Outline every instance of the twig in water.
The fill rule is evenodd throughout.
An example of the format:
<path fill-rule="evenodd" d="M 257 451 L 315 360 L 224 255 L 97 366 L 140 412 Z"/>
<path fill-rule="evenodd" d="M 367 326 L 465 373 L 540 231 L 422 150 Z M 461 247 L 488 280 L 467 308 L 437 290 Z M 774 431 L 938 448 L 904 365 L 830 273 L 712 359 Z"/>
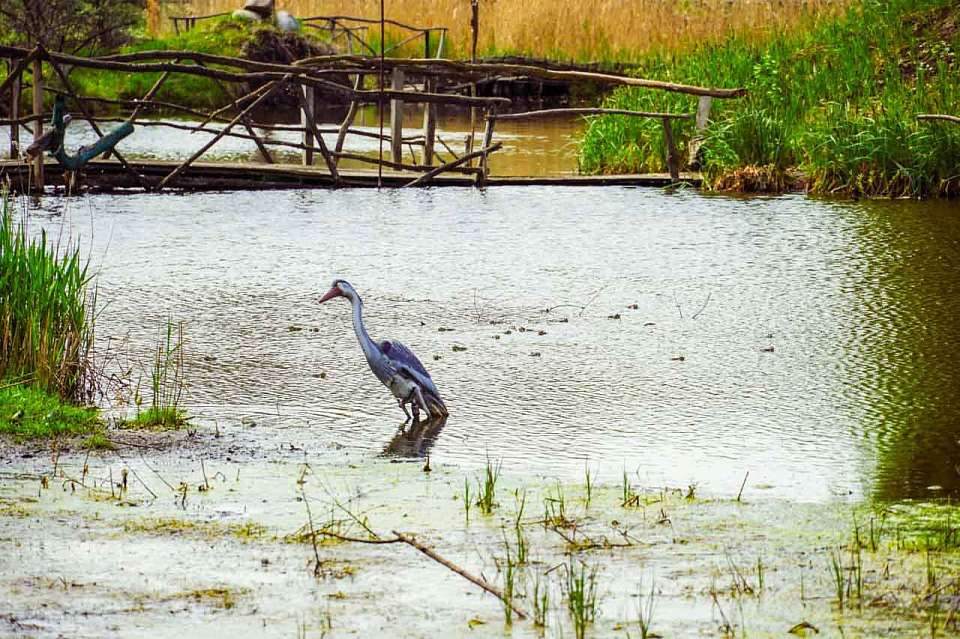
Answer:
<path fill-rule="evenodd" d="M 300 484 L 300 490 L 302 499 L 303 499 L 308 516 L 308 521 L 311 534 L 311 541 L 315 557 L 314 575 L 319 576 L 321 569 L 321 562 L 318 549 L 315 530 L 308 498 L 303 488 L 303 484 Z"/>
<path fill-rule="evenodd" d="M 673 298 L 681 320 L 683 319 L 682 310 L 681 306 L 677 300 L 676 296 L 674 293 Z"/>
<path fill-rule="evenodd" d="M 422 544 L 413 538 L 394 530 L 393 533 L 397 539 L 415 548 L 432 559 L 480 587 L 486 591 L 500 599 L 504 604 L 509 605 L 519 618 L 523 619 L 527 619 L 527 614 L 506 597 L 503 592 L 485 580 L 469 573 L 439 555 L 430 548 Z"/>
<path fill-rule="evenodd" d="M 696 320 L 701 313 L 705 310 L 710 300 L 712 295 L 712 291 L 707 293 L 708 294 L 703 304 L 697 312 L 693 315 L 691 319 Z"/>
<path fill-rule="evenodd" d="M 604 290 L 610 286 L 610 283 L 607 283 L 597 290 L 582 307 L 578 317 L 581 317 L 585 311 L 596 299 Z"/>
<path fill-rule="evenodd" d="M 744 478 L 737 496 L 737 501 L 740 502 L 741 500 L 742 493 L 744 489 L 746 483 L 749 476 L 749 471 L 747 471 Z"/>

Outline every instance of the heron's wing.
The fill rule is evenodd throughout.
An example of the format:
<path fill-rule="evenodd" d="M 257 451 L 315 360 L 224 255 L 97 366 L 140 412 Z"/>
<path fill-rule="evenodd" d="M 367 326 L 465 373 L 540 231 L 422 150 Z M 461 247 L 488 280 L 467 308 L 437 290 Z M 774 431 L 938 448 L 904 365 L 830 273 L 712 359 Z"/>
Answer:
<path fill-rule="evenodd" d="M 398 365 L 404 365 L 424 376 L 430 379 L 430 376 L 420 361 L 410 349 L 398 341 L 385 340 L 380 343 L 380 347 L 383 353 L 389 357 L 392 361 Z"/>
<path fill-rule="evenodd" d="M 439 397 L 439 393 L 430 375 L 417 357 L 408 347 L 397 341 L 385 340 L 380 343 L 381 350 L 391 361 L 400 373 L 409 377 L 434 394 Z"/>

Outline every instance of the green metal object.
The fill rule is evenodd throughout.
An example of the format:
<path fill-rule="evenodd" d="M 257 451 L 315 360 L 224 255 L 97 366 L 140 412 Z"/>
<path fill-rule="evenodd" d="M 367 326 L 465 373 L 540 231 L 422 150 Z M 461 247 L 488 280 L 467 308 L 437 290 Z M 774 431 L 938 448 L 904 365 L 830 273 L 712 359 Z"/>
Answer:
<path fill-rule="evenodd" d="M 65 169 L 73 171 L 79 170 L 91 160 L 99 155 L 112 151 L 118 143 L 135 131 L 132 122 L 126 121 L 91 145 L 80 147 L 74 155 L 68 154 L 64 148 L 63 144 L 66 126 L 64 100 L 62 96 L 58 96 L 54 105 L 52 120 L 54 135 L 47 148 L 53 148 L 52 154 Z"/>

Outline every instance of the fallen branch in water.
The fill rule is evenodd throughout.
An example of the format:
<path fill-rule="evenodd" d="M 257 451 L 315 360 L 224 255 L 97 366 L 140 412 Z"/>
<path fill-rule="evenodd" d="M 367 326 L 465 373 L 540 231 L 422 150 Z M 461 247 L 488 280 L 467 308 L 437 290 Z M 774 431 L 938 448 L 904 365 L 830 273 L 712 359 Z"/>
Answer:
<path fill-rule="evenodd" d="M 327 530 L 315 528 L 307 494 L 303 488 L 303 477 L 306 473 L 306 468 L 301 476 L 299 484 L 299 491 L 304 502 L 308 517 L 309 535 L 314 554 L 315 564 L 314 572 L 318 575 L 322 565 L 317 542 L 317 537 L 326 537 L 346 542 L 379 545 L 402 543 L 411 546 L 440 564 L 463 577 L 499 599 L 513 610 L 519 618 L 526 619 L 528 615 L 499 589 L 482 578 L 470 573 L 436 553 L 433 549 L 421 543 L 412 537 L 394 530 L 391 538 L 383 538 L 367 526 L 365 522 L 360 525 L 371 535 L 369 538 L 355 537 Z M 354 523 L 360 523 L 359 519 L 330 494 L 338 506 L 350 515 Z"/>
<path fill-rule="evenodd" d="M 507 598 L 500 590 L 482 578 L 472 575 L 448 560 L 442 557 L 430 548 L 422 544 L 413 538 L 396 531 L 391 531 L 396 535 L 396 539 L 410 545 L 437 562 L 475 584 L 501 600 L 504 604 L 509 605 L 512 610 L 522 619 L 527 619 L 527 614 L 513 603 L 512 599 Z"/>

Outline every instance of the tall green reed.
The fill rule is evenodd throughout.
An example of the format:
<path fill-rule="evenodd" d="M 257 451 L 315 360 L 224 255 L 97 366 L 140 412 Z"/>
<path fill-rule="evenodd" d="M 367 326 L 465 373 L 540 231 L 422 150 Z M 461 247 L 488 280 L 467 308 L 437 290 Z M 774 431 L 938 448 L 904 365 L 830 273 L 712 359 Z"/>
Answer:
<path fill-rule="evenodd" d="M 15 220 L 13 207 L 7 193 L 2 193 L 0 208 L 0 378 L 22 381 L 66 399 L 79 401 L 86 398 L 91 370 L 90 360 L 94 335 L 93 308 L 96 294 L 87 289 L 91 279 L 87 262 L 81 258 L 79 248 L 74 245 L 62 251 L 43 231 L 33 237 L 29 235 L 25 220 Z"/>

